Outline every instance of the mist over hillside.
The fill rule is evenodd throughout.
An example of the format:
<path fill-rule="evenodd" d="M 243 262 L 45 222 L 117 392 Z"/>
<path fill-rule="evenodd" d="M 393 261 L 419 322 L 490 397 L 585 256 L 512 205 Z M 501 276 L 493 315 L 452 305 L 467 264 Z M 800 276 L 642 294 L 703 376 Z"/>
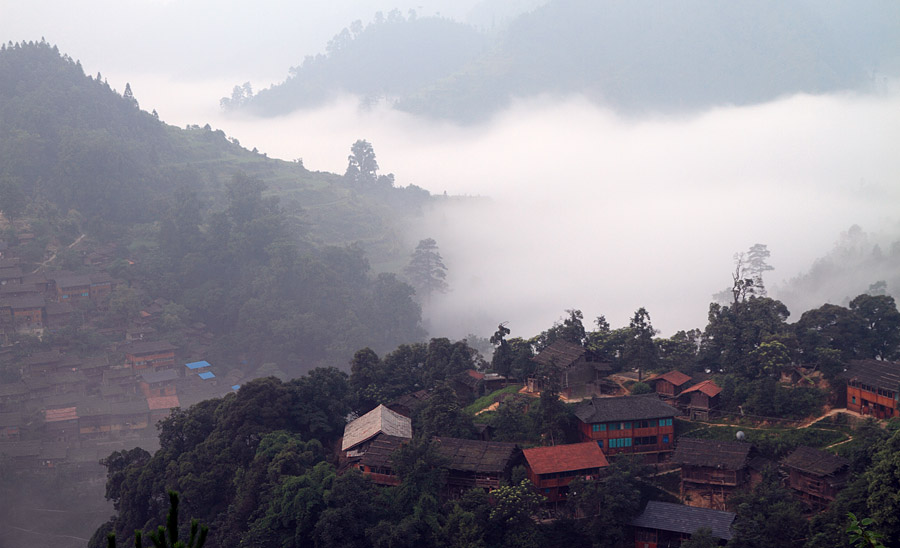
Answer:
<path fill-rule="evenodd" d="M 365 27 L 360 21 L 333 37 L 325 54 L 306 59 L 283 83 L 228 103 L 230 107 L 244 106 L 252 112 L 270 115 L 321 104 L 331 94 L 344 91 L 370 98 L 384 98 L 396 108 L 416 114 L 470 123 L 482 122 L 516 99 L 542 94 L 583 94 L 596 103 L 633 113 L 694 111 L 719 105 L 742 105 L 769 101 L 788 94 L 871 88 L 900 69 L 900 45 L 895 37 L 900 29 L 900 10 L 897 6 L 868 4 L 793 2 L 732 2 L 726 6 L 704 0 L 669 3 L 645 1 L 623 3 L 570 0 L 554 0 L 513 17 L 502 31 L 476 38 L 461 25 L 437 18 L 418 18 L 395 11 Z M 457 51 L 455 63 L 447 63 L 445 51 Z M 446 29 L 439 31 L 435 25 L 442 20 Z M 396 75 L 398 64 L 405 69 Z"/>

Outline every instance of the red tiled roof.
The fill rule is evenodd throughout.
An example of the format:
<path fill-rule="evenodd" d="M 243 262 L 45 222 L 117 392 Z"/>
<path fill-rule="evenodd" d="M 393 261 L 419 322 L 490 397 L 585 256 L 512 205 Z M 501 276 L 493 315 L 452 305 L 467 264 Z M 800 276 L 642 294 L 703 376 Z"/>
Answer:
<path fill-rule="evenodd" d="M 484 374 L 477 371 L 473 369 L 469 369 L 465 371 L 468 375 L 476 379 L 480 380 L 484 379 Z"/>
<path fill-rule="evenodd" d="M 53 409 L 44 410 L 45 422 L 55 422 L 78 419 L 77 411 L 77 407 L 67 407 L 69 408 Z"/>
<path fill-rule="evenodd" d="M 673 370 L 658 376 L 652 379 L 653 381 L 658 380 L 665 380 L 676 386 L 680 386 L 690 381 L 691 381 L 691 377 L 687 375 L 676 370 Z"/>
<path fill-rule="evenodd" d="M 606 467 L 610 465 L 596 442 L 584 442 L 582 443 L 525 449 L 523 453 L 530 468 L 535 474 L 543 474 Z"/>
<path fill-rule="evenodd" d="M 170 396 L 148 397 L 147 400 L 148 406 L 150 410 L 170 409 L 180 407 L 180 403 L 177 395 Z"/>
<path fill-rule="evenodd" d="M 710 397 L 713 397 L 721 393 L 722 389 L 711 380 L 706 380 L 682 391 L 680 395 L 683 395 L 694 391 L 698 391 Z"/>

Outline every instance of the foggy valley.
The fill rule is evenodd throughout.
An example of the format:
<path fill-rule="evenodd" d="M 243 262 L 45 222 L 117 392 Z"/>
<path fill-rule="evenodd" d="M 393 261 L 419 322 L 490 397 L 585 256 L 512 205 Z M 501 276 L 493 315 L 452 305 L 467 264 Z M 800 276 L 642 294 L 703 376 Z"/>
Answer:
<path fill-rule="evenodd" d="M 204 0 L 0 1 L 0 498 L 0 546 L 105 547 L 107 531 L 131 546 L 131 531 L 164 523 L 171 488 L 181 493 L 182 535 L 191 516 L 210 526 L 211 546 L 481 546 L 624 546 L 651 530 L 653 504 L 685 504 L 713 511 L 694 525 L 735 521 L 711 533 L 730 546 L 763 546 L 776 535 L 792 548 L 844 546 L 850 510 L 894 547 L 900 534 L 879 470 L 897 466 L 900 356 L 900 22 L 900 5 L 885 1 L 709 2 L 538 0 L 262 2 L 242 4 Z M 722 457 L 734 439 L 753 444 L 732 498 L 690 484 L 688 450 L 714 441 L 727 445 L 693 450 Z M 843 493 L 805 493 L 788 465 L 805 451 L 828 452 Z M 633 430 L 633 438 L 612 439 L 601 413 L 609 397 L 628 409 L 609 430 Z M 456 468 L 461 455 L 484 450 L 479 466 L 508 451 L 499 470 Z M 694 527 L 681 532 L 653 528 L 653 539 L 678 538 L 706 539 Z M 540 473 L 538 462 L 565 462 L 568 457 L 591 464 Z M 624 486 L 619 493 L 604 488 L 607 476 Z M 351 441 L 377 422 L 375 437 Z M 781 466 L 781 480 L 762 469 Z"/>

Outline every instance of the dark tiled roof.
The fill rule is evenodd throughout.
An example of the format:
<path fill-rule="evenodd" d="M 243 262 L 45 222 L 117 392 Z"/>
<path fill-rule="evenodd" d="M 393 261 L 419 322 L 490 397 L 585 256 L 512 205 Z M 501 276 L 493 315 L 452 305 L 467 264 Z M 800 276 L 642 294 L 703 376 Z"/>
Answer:
<path fill-rule="evenodd" d="M 0 268 L 0 279 L 8 279 L 21 278 L 23 275 L 21 268 L 17 266 L 11 266 L 13 267 Z"/>
<path fill-rule="evenodd" d="M 561 369 L 569 366 L 584 355 L 586 351 L 581 345 L 563 340 L 558 340 L 542 350 L 533 360 L 543 366 L 554 366 Z"/>
<path fill-rule="evenodd" d="M 594 397 L 590 401 L 581 403 L 576 409 L 575 414 L 583 423 L 598 423 L 614 421 L 625 421 L 672 417 L 680 414 L 677 409 L 661 401 L 655 393 L 646 395 L 605 398 Z"/>
<path fill-rule="evenodd" d="M 177 348 L 165 341 L 149 341 L 147 342 L 137 342 L 126 345 L 121 348 L 124 353 L 133 355 L 172 351 Z"/>
<path fill-rule="evenodd" d="M 826 476 L 834 474 L 838 472 L 843 468 L 849 466 L 849 461 L 843 458 L 824 451 L 805 446 L 800 446 L 785 458 L 782 463 L 785 467 L 792 468 L 818 476 Z"/>
<path fill-rule="evenodd" d="M 533 472 L 537 474 L 544 474 L 607 467 L 609 464 L 603 452 L 595 442 L 585 442 L 572 444 L 544 447 L 536 447 L 523 450 L 523 454 Z"/>
<path fill-rule="evenodd" d="M 848 379 L 853 379 L 873 387 L 896 391 L 900 388 L 900 363 L 877 360 L 851 360 L 847 371 L 842 375 Z"/>
<path fill-rule="evenodd" d="M 360 460 L 360 464 L 372 467 L 391 467 L 391 458 L 394 452 L 398 450 L 403 444 L 410 441 L 406 438 L 383 434 L 379 434 L 373 439 L 365 453 Z"/>
<path fill-rule="evenodd" d="M 58 302 L 48 302 L 46 305 L 46 313 L 49 315 L 68 314 L 74 312 L 74 307 L 70 303 L 66 302 L 56 303 Z"/>
<path fill-rule="evenodd" d="M 468 387 L 473 388 L 477 387 L 483 381 L 484 375 L 473 370 L 466 370 L 455 375 L 454 379 L 458 382 Z"/>
<path fill-rule="evenodd" d="M 672 456 L 672 462 L 687 465 L 709 467 L 727 470 L 739 470 L 746 467 L 752 444 L 733 441 L 722 441 L 685 438 L 679 437 L 676 449 Z"/>
<path fill-rule="evenodd" d="M 435 437 L 439 454 L 448 460 L 447 468 L 454 470 L 482 472 L 493 472 L 502 473 L 510 463 L 518 450 L 517 444 L 513 443 L 461 439 L 442 437 Z"/>
<path fill-rule="evenodd" d="M 177 371 L 170 369 L 166 370 L 141 372 L 140 376 L 142 381 L 149 384 L 174 380 L 179 377 Z"/>
<path fill-rule="evenodd" d="M 685 384 L 691 381 L 691 377 L 687 375 L 676 370 L 674 370 L 660 375 L 650 380 L 653 380 L 651 381 L 664 380 L 676 386 L 680 386 Z"/>
<path fill-rule="evenodd" d="M 631 522 L 631 526 L 689 534 L 692 534 L 701 528 L 710 528 L 714 537 L 730 541 L 732 537 L 731 525 L 736 517 L 735 513 L 655 501 L 650 501 L 642 513 Z"/>
<path fill-rule="evenodd" d="M 42 294 L 26 294 L 14 297 L 4 297 L 0 302 L 0 307 L 9 307 L 15 309 L 26 309 L 41 308 L 45 306 L 46 302 Z"/>
<path fill-rule="evenodd" d="M 0 413 L 0 427 L 14 427 L 23 426 L 25 422 L 22 412 L 9 412 L 7 413 Z"/>
<path fill-rule="evenodd" d="M 431 396 L 431 392 L 425 389 L 423 389 L 418 391 L 400 396 L 395 400 L 386 405 L 389 409 L 402 414 L 407 410 L 412 411 L 425 403 Z"/>

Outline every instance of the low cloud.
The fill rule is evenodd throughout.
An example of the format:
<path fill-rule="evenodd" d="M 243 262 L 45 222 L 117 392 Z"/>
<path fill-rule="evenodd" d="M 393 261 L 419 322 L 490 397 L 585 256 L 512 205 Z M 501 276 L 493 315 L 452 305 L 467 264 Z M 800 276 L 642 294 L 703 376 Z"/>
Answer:
<path fill-rule="evenodd" d="M 363 109 L 355 98 L 343 96 L 327 107 L 266 119 L 224 115 L 211 107 L 203 120 L 239 139 L 243 145 L 285 159 L 303 158 L 307 168 L 343 172 L 350 144 L 361 137 L 372 142 L 383 173 L 393 172 L 401 185 L 416 184 L 435 193 L 487 197 L 472 201 L 446 200 L 410 232 L 410 250 L 420 238 L 435 237 L 448 267 L 452 293 L 433 299 L 425 309 L 433 336 L 488 335 L 500 321 L 509 321 L 514 335 L 530 336 L 551 325 L 568 308 L 581 308 L 588 320 L 604 313 L 614 326 L 625 325 L 634 310 L 644 305 L 663 334 L 704 325 L 711 295 L 729 285 L 733 254 L 759 242 L 769 245 L 774 272 L 768 274 L 769 285 L 797 276 L 828 251 L 838 234 L 856 223 L 871 231 L 898 234 L 900 191 L 900 93 L 894 88 L 879 95 L 794 96 L 758 106 L 717 108 L 695 115 L 625 118 L 578 97 L 523 100 L 484 123 L 469 127 L 422 119 L 379 106 Z"/>

